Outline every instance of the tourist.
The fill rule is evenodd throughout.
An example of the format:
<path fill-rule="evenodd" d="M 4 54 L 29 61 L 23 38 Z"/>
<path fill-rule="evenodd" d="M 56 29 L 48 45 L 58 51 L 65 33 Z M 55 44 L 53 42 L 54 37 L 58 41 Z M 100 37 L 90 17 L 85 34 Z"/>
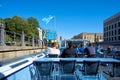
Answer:
<path fill-rule="evenodd" d="M 68 48 L 64 49 L 61 55 L 62 58 L 73 58 L 78 57 L 78 56 L 77 52 L 73 49 L 73 45 L 70 41 L 70 43 L 68 43 Z"/>
<path fill-rule="evenodd" d="M 52 43 L 51 45 L 52 46 L 48 48 L 48 54 L 58 54 L 59 57 L 60 55 L 60 50 L 56 48 L 56 43 Z"/>
<path fill-rule="evenodd" d="M 86 56 L 89 57 L 96 57 L 95 48 L 93 45 L 94 44 L 89 43 L 89 46 L 87 48 L 89 52 L 90 53 Z"/>

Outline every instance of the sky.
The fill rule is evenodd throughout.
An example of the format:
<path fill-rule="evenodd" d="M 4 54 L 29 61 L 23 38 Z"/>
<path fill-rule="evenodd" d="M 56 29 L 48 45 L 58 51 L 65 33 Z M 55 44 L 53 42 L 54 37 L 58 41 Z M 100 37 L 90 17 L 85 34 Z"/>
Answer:
<path fill-rule="evenodd" d="M 47 29 L 56 30 L 58 36 L 61 36 L 66 39 L 69 39 L 76 35 L 77 35 L 83 32 L 96 33 L 103 33 L 103 21 L 113 15 L 119 12 L 120 12 L 120 0 L 0 0 L 0 18 L 3 18 L 12 17 L 16 15 L 20 16 L 27 19 L 28 17 L 32 17 L 36 18 L 39 22 L 40 27 L 43 29 Z M 46 25 L 44 21 L 42 21 L 43 18 L 47 18 L 49 16 L 54 16 L 54 18 L 50 20 L 51 21 L 47 24 Z"/>

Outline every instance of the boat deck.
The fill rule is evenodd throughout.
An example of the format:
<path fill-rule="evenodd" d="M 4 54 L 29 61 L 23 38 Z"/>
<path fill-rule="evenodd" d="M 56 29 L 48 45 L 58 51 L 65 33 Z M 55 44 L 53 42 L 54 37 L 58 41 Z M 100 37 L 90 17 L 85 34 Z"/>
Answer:
<path fill-rule="evenodd" d="M 10 64 L 2 67 L 0 67 L 0 79 L 9 80 L 40 80 L 42 79 L 39 79 L 37 75 L 39 74 L 37 73 L 34 65 L 33 64 L 34 61 L 44 61 L 48 60 L 49 61 L 53 61 L 53 64 L 58 66 L 55 66 L 52 72 L 52 80 L 60 80 L 56 77 L 59 77 L 60 76 L 59 67 L 60 69 L 59 63 L 61 59 L 66 60 L 74 60 L 72 59 L 76 60 L 77 64 L 76 62 L 76 65 L 82 65 L 84 60 L 86 60 L 93 61 L 98 60 L 102 63 L 105 63 L 105 66 L 104 64 L 100 64 L 99 68 L 99 72 L 100 80 L 112 80 L 112 78 L 102 72 L 104 71 L 111 70 L 112 68 L 112 62 L 120 62 L 120 60 L 115 59 L 111 58 L 46 58 L 45 56 L 46 54 L 41 56 L 41 53 L 40 56 L 38 55 L 33 58 L 33 57 L 31 58 L 27 58 L 23 60 L 19 61 L 15 63 Z M 78 67 L 77 69 L 76 67 L 75 76 L 77 76 L 77 80 L 96 80 L 98 79 L 91 76 L 85 77 L 86 78 L 82 79 L 83 76 L 81 70 L 80 72 Z M 120 80 L 120 75 L 119 77 L 115 77 L 114 80 Z M 69 79 L 65 79 L 66 80 L 70 80 L 70 76 L 69 75 Z M 41 80 L 48 80 L 46 79 L 42 78 L 44 79 Z M 64 79 L 60 79 L 62 80 L 64 80 Z M 69 69 L 69 66 L 68 67 Z"/>

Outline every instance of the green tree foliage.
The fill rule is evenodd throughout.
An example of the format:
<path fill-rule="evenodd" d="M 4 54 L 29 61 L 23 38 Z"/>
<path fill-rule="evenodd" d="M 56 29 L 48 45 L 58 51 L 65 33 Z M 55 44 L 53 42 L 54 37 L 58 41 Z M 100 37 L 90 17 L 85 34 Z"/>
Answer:
<path fill-rule="evenodd" d="M 8 31 L 15 32 L 16 31 L 15 24 L 11 18 L 6 18 L 5 20 L 4 18 L 5 25 L 5 29 Z"/>
<path fill-rule="evenodd" d="M 34 36 L 38 38 L 38 36 L 36 36 L 38 33 L 38 29 L 36 28 L 39 28 L 39 24 L 37 20 L 38 19 L 32 18 L 34 17 L 29 17 L 27 20 L 30 26 L 28 27 L 31 28 L 31 34 L 32 34 L 36 35 Z"/>
<path fill-rule="evenodd" d="M 33 18 L 34 17 L 30 17 L 26 20 L 28 20 L 28 23 L 35 27 L 39 27 L 39 23 L 38 23 L 37 19 Z"/>
<path fill-rule="evenodd" d="M 0 18 L 0 23 L 4 24 L 4 19 L 2 18 Z"/>
<path fill-rule="evenodd" d="M 42 35 L 43 33 L 42 37 L 44 37 L 45 33 L 45 30 L 42 30 Z"/>
<path fill-rule="evenodd" d="M 37 37 L 38 39 L 38 32 L 37 28 L 40 27 L 39 24 L 39 22 L 37 21 L 38 20 L 32 17 L 30 17 L 27 19 L 23 18 L 19 16 L 15 16 L 11 18 L 6 18 L 4 19 L 5 26 L 6 31 L 13 32 L 18 33 L 16 34 L 21 34 L 23 30 L 24 31 L 25 35 L 30 36 L 34 35 L 36 39 Z M 0 19 L 2 22 L 3 20 L 3 19 Z"/>

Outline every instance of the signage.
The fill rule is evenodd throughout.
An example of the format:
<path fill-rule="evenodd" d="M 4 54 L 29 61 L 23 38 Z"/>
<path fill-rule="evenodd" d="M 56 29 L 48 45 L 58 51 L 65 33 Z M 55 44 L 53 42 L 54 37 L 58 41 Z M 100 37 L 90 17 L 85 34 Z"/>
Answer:
<path fill-rule="evenodd" d="M 47 40 L 56 40 L 56 35 L 57 37 L 56 31 L 51 30 L 47 30 L 46 32 L 46 36 Z"/>

